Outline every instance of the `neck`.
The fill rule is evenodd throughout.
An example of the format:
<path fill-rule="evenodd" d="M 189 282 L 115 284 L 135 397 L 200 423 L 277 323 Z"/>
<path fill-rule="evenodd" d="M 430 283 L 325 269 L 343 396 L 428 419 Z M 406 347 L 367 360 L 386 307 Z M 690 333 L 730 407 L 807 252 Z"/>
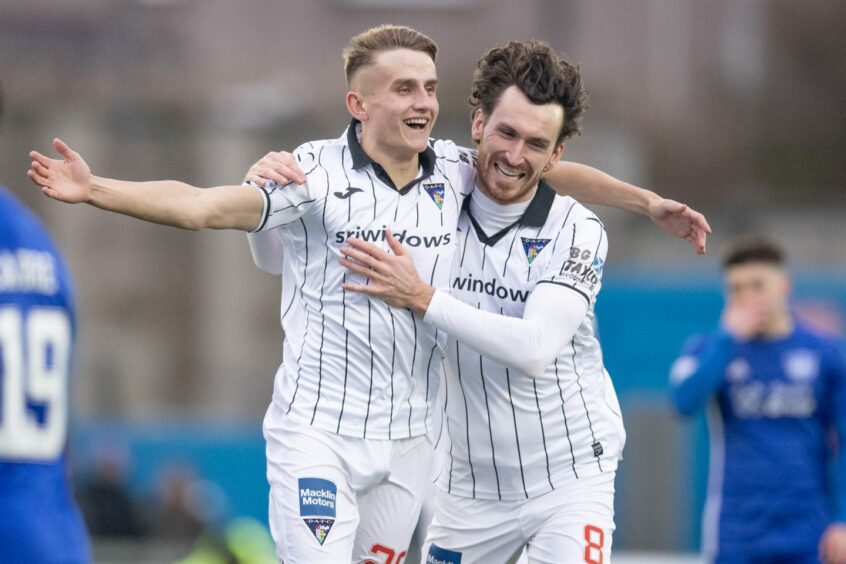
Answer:
<path fill-rule="evenodd" d="M 478 186 L 469 200 L 470 211 L 486 235 L 492 235 L 516 223 L 521 217 L 531 202 L 529 200 L 510 204 L 498 204 L 493 200 Z"/>
<path fill-rule="evenodd" d="M 397 188 L 401 188 L 416 178 L 419 170 L 419 157 L 418 153 L 409 154 L 405 151 L 401 156 L 381 146 L 375 136 L 366 135 L 366 131 L 363 127 L 360 141 L 362 148 L 369 157 L 382 166 Z"/>

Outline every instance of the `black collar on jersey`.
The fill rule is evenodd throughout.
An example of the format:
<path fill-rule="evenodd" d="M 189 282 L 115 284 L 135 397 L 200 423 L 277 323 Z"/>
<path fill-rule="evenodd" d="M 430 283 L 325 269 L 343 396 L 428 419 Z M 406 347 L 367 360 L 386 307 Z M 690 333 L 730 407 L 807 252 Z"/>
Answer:
<path fill-rule="evenodd" d="M 356 119 L 352 119 L 347 132 L 347 139 L 353 163 L 353 169 L 357 170 L 366 166 L 372 164 L 377 177 L 386 184 L 399 191 L 400 194 L 405 194 L 414 186 L 424 179 L 430 176 L 434 173 L 434 169 L 436 158 L 435 152 L 429 145 L 424 152 L 419 153 L 419 162 L 423 169 L 423 174 L 410 182 L 401 189 L 397 188 L 393 181 L 381 165 L 372 159 L 362 148 L 356 133 L 356 126 L 361 122 Z"/>
<path fill-rule="evenodd" d="M 556 195 L 548 184 L 541 180 L 535 194 L 520 219 L 490 237 L 486 235 L 477 221 L 473 216 L 470 207 L 471 196 L 464 199 L 463 208 L 472 224 L 480 242 L 488 246 L 494 246 L 510 230 L 517 224 L 530 227 L 541 227 L 545 224 Z"/>

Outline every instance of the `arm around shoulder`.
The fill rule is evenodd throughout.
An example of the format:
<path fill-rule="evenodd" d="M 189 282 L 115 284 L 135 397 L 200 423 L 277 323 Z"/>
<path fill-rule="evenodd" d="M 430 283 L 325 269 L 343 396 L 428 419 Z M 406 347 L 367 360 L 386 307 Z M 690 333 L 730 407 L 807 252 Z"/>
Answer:
<path fill-rule="evenodd" d="M 684 204 L 663 197 L 652 191 L 637 187 L 592 167 L 576 163 L 560 161 L 544 176 L 547 181 L 559 195 L 568 195 L 585 204 L 605 205 L 647 216 L 661 229 L 687 241 L 696 250 L 697 254 L 705 254 L 707 235 L 711 233 L 711 229 L 704 215 Z"/>
<path fill-rule="evenodd" d="M 638 187 L 618 179 L 604 172 L 592 167 L 577 163 L 565 161 L 560 161 L 545 175 L 545 179 L 559 195 L 568 195 L 585 204 L 603 205 L 617 208 L 643 215 L 649 215 L 650 206 L 662 199 L 658 194 Z"/>

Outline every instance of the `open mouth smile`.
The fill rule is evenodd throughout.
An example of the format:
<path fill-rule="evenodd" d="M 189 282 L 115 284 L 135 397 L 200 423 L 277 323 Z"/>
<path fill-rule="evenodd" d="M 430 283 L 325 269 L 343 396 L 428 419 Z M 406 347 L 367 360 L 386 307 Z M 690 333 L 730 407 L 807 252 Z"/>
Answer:
<path fill-rule="evenodd" d="M 499 163 L 494 163 L 494 168 L 503 176 L 507 178 L 512 180 L 521 178 L 526 175 L 519 170 L 508 167 Z"/>
<path fill-rule="evenodd" d="M 404 124 L 416 130 L 424 130 L 428 124 L 429 120 L 425 118 L 410 118 L 403 121 Z"/>

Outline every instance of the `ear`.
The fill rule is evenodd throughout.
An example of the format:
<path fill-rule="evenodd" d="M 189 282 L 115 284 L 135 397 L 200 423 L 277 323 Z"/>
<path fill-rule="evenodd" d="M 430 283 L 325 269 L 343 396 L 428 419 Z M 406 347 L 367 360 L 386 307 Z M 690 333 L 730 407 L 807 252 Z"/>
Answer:
<path fill-rule="evenodd" d="M 481 140 L 485 122 L 485 117 L 483 111 L 480 109 L 476 109 L 474 114 L 472 123 L 471 128 L 471 138 L 475 143 L 479 143 Z"/>
<path fill-rule="evenodd" d="M 560 159 L 563 154 L 565 147 L 564 143 L 561 143 L 555 150 L 550 157 L 546 165 L 543 170 L 543 174 L 544 174 L 550 171 Z"/>
<path fill-rule="evenodd" d="M 368 117 L 368 114 L 364 100 L 359 92 L 352 90 L 346 93 L 345 101 L 347 109 L 351 116 L 362 122 L 367 121 Z"/>

